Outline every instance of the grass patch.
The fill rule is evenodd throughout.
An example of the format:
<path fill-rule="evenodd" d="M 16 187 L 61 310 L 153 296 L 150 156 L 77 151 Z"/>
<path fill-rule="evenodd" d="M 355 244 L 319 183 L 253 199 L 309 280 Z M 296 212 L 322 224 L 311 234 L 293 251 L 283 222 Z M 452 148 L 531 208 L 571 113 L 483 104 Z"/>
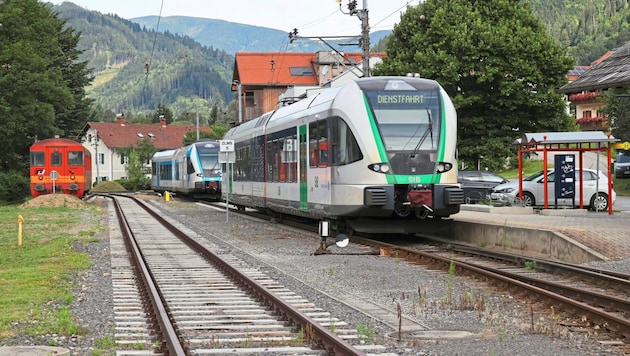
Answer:
<path fill-rule="evenodd" d="M 17 333 L 26 333 L 30 335 L 39 335 L 49 333 L 64 335 L 81 334 L 82 330 L 75 322 L 70 310 L 73 299 L 72 288 L 72 277 L 75 271 L 89 268 L 91 264 L 88 253 L 79 253 L 74 250 L 73 245 L 94 241 L 93 234 L 99 231 L 89 221 L 99 221 L 99 216 L 105 213 L 97 208 L 79 209 L 72 209 L 65 207 L 24 209 L 17 206 L 0 206 L 0 294 L 0 338 L 13 336 Z M 22 238 L 22 246 L 18 246 L 18 218 L 20 214 L 24 219 Z"/>
<path fill-rule="evenodd" d="M 613 185 L 617 195 L 626 196 L 630 196 L 630 178 L 615 178 L 613 175 Z"/>
<path fill-rule="evenodd" d="M 543 170 L 543 160 L 523 160 L 523 176 L 526 177 L 536 172 Z M 500 172 L 496 172 L 506 179 L 518 179 L 518 174 L 519 172 L 518 167 Z M 552 168 L 554 164 L 548 164 L 548 168 Z"/>

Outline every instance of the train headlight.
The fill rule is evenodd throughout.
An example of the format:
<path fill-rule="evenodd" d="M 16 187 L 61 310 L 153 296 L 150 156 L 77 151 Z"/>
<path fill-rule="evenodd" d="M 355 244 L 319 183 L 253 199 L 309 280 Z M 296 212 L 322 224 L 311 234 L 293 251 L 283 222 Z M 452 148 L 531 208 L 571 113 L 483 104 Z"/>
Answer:
<path fill-rule="evenodd" d="M 375 171 L 373 172 L 382 173 L 387 174 L 390 170 L 390 168 L 388 164 L 384 163 L 376 163 L 368 166 L 369 169 Z"/>
<path fill-rule="evenodd" d="M 437 167 L 437 172 L 440 173 L 444 173 L 450 171 L 453 167 L 454 166 L 450 163 L 448 162 L 438 162 Z"/>
<path fill-rule="evenodd" d="M 39 180 L 43 180 L 43 176 L 41 175 L 39 175 L 38 178 Z"/>
<path fill-rule="evenodd" d="M 75 178 L 74 174 L 73 176 L 72 174 L 70 177 L 71 180 L 74 180 Z"/>

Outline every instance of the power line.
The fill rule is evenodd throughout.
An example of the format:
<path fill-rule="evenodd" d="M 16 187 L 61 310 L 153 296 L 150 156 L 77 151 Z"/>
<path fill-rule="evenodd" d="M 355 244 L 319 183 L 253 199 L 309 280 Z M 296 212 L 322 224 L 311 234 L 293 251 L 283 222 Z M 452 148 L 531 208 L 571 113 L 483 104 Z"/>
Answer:
<path fill-rule="evenodd" d="M 156 26 L 154 39 L 150 56 L 148 60 L 145 65 L 145 70 L 146 74 L 145 81 L 145 86 L 147 81 L 153 58 L 157 40 L 160 21 L 161 19 L 161 15 L 164 3 L 164 0 L 162 0 L 161 3 L 160 9 Z"/>

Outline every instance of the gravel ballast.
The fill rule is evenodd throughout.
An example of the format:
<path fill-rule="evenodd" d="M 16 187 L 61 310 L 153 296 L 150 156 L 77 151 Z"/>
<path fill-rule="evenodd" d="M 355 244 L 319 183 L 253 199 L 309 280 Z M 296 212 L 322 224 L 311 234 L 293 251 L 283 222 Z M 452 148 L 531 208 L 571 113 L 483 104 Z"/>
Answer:
<path fill-rule="evenodd" d="M 342 254 L 355 251 L 330 247 L 334 254 L 313 255 L 319 244 L 318 236 L 268 222 L 248 218 L 188 202 L 155 200 L 150 204 L 162 211 L 165 217 L 178 221 L 201 238 L 212 239 L 213 243 L 273 278 L 348 324 L 351 329 L 361 329 L 371 342 L 386 345 L 391 353 L 403 355 L 623 355 L 615 347 L 597 341 L 598 335 L 591 329 L 568 328 L 562 325 L 566 319 L 549 308 L 540 306 L 506 292 L 500 292 L 484 283 L 443 271 L 430 270 L 397 259 L 364 254 Z M 91 355 L 102 339 L 113 336 L 113 315 L 108 234 L 104 232 L 97 241 L 82 245 L 92 257 L 93 267 L 77 275 L 73 310 L 80 324 L 88 330 L 87 335 L 68 338 L 50 334 L 34 338 L 20 336 L 0 341 L 0 346 L 15 345 L 51 345 L 69 348 L 71 355 Z M 383 323 L 360 311 L 366 305 L 379 305 L 391 311 L 395 321 L 399 308 L 404 317 L 416 323 L 416 332 L 402 335 L 400 341 L 396 323 Z M 621 271 L 628 270 L 629 260 L 605 262 Z M 107 217 L 114 223 L 114 216 L 110 209 Z"/>

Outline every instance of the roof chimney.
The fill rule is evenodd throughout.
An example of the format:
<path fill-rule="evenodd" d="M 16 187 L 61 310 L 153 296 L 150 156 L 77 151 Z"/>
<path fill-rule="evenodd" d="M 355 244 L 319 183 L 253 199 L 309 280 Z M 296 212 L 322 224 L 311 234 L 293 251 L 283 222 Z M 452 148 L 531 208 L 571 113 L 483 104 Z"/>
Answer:
<path fill-rule="evenodd" d="M 116 120 L 116 124 L 117 123 L 121 125 L 124 125 L 125 120 L 124 119 L 124 114 L 120 113 L 121 114 L 117 114 Z"/>
<path fill-rule="evenodd" d="M 166 126 L 166 120 L 164 116 L 165 115 L 161 115 L 159 116 L 160 124 L 160 125 L 165 126 Z"/>

